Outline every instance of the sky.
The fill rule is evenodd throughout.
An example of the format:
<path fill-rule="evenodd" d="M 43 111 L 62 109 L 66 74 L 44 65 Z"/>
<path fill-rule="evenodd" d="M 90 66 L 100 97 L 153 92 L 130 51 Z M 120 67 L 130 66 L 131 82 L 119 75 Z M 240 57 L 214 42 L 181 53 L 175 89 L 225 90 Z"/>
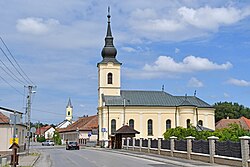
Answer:
<path fill-rule="evenodd" d="M 95 0 L 91 1 L 85 0 L 64 1 L 54 0 L 47 1 L 29 0 L 0 0 L 0 35 L 10 51 L 14 59 L 10 55 L 4 44 L 0 41 L 0 106 L 25 112 L 27 94 L 28 90 L 25 86 L 31 85 L 36 86 L 32 95 L 32 102 L 31 121 L 57 124 L 65 119 L 66 107 L 69 98 L 71 98 L 74 119 L 84 115 L 93 115 L 97 113 L 97 69 L 97 63 L 102 60 L 101 53 L 104 43 L 107 25 L 107 7 L 111 7 L 111 24 L 115 47 L 118 51 L 116 59 L 122 63 L 121 74 L 121 86 L 123 90 L 161 90 L 163 84 L 165 91 L 173 95 L 183 96 L 186 94 L 192 96 L 196 90 L 196 96 L 212 105 L 221 101 L 236 102 L 250 108 L 250 75 L 249 71 L 250 59 L 250 2 L 245 0 L 177 0 L 173 1 L 157 0 L 131 0 L 123 1 L 107 0 Z M 16 67 L 15 60 L 26 74 L 21 76 L 8 60 L 7 56 Z M 10 74 L 5 66 L 16 75 Z"/>

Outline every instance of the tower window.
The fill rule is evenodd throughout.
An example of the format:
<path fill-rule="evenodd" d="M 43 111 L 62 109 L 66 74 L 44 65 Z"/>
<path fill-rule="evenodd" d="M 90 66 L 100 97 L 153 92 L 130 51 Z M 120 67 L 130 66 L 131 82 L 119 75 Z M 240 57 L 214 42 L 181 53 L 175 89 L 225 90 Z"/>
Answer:
<path fill-rule="evenodd" d="M 203 122 L 204 121 L 200 120 L 198 121 L 198 125 L 203 126 Z"/>
<path fill-rule="evenodd" d="M 171 120 L 169 118 L 166 122 L 166 129 L 170 129 L 171 127 Z"/>
<path fill-rule="evenodd" d="M 108 73 L 107 77 L 108 79 L 108 84 L 113 84 L 112 79 L 113 81 L 113 74 L 112 73 Z"/>
<path fill-rule="evenodd" d="M 111 121 L 111 134 L 115 134 L 114 133 L 116 130 L 116 121 L 117 120 L 113 119 Z"/>
<path fill-rule="evenodd" d="M 191 124 L 190 119 L 188 119 L 186 120 L 187 128 L 190 128 L 191 126 Z"/>
<path fill-rule="evenodd" d="M 153 135 L 153 122 L 150 118 L 148 121 L 148 135 L 151 135 L 149 136 Z"/>
<path fill-rule="evenodd" d="M 70 111 L 68 111 L 68 117 L 70 115 Z"/>
<path fill-rule="evenodd" d="M 131 119 L 129 121 L 129 126 L 132 128 L 134 128 L 134 121 L 135 120 Z"/>

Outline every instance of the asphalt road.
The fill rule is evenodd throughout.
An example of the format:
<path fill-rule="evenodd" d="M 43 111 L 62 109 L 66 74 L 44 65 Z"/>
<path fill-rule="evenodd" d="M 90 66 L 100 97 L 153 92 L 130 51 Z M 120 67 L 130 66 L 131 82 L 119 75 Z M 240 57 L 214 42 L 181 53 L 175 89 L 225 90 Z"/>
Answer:
<path fill-rule="evenodd" d="M 77 150 L 66 150 L 64 146 L 46 146 L 36 145 L 31 148 L 38 151 L 42 154 L 36 163 L 34 167 L 176 167 L 180 166 L 187 167 L 207 167 L 212 166 L 216 167 L 221 166 L 216 164 L 212 164 L 196 161 L 192 161 L 184 159 L 173 158 L 169 157 L 160 157 L 156 155 L 150 155 L 150 154 L 125 152 L 120 150 L 90 149 L 92 148 Z"/>
<path fill-rule="evenodd" d="M 173 165 L 155 161 L 144 159 L 126 155 L 109 152 L 94 150 L 85 149 L 79 150 L 65 150 L 64 148 L 48 147 L 39 147 L 41 148 L 37 148 L 41 152 L 41 156 L 35 166 L 36 167 L 42 167 L 40 166 L 47 167 L 176 167 L 176 165 Z"/>

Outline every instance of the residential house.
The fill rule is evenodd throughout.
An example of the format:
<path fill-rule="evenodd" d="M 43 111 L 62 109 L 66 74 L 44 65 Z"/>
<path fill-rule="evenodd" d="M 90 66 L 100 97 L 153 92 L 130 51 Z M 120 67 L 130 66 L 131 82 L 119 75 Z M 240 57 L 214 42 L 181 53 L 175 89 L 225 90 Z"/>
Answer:
<path fill-rule="evenodd" d="M 21 151 L 25 149 L 26 137 L 25 139 L 27 132 L 27 127 L 22 121 L 22 115 L 23 113 L 6 108 L 2 107 L 0 107 L 0 150 L 0 154 L 12 151 L 8 148 L 10 147 L 12 143 L 11 142 L 14 136 L 17 140 L 20 147 L 19 151 Z M 11 118 L 12 117 L 13 118 L 15 112 L 16 118 L 16 126 Z M 15 125 L 15 136 L 14 133 L 14 127 Z"/>
<path fill-rule="evenodd" d="M 248 130 L 249 132 L 250 128 L 250 119 L 248 119 L 243 116 L 238 119 L 232 119 L 226 118 L 228 119 L 222 119 L 216 123 L 215 128 L 218 129 L 229 128 L 229 125 L 232 124 L 236 124 L 243 128 L 244 130 Z"/>
<path fill-rule="evenodd" d="M 62 139 L 62 143 L 65 144 L 66 142 L 66 140 L 71 141 L 78 141 L 80 145 L 85 145 L 89 142 L 97 142 L 98 132 L 98 116 L 96 115 L 92 116 L 90 116 L 80 117 L 77 121 L 65 128 L 63 128 L 57 129 Z"/>
<path fill-rule="evenodd" d="M 52 139 L 55 131 L 55 128 L 49 125 L 47 126 L 37 128 L 35 134 L 37 139 L 37 137 L 39 137 L 44 136 L 46 140 L 47 139 Z"/>

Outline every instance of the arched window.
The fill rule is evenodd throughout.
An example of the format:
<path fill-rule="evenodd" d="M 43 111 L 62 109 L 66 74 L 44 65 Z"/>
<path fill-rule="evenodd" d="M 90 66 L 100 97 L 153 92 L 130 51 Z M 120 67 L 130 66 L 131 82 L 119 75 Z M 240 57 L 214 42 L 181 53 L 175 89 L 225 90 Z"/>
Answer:
<path fill-rule="evenodd" d="M 108 79 L 108 84 L 112 84 L 113 82 L 112 83 L 113 78 L 113 74 L 112 73 L 108 73 L 107 77 Z"/>
<path fill-rule="evenodd" d="M 134 121 L 135 120 L 131 119 L 129 121 L 129 126 L 134 129 Z"/>
<path fill-rule="evenodd" d="M 171 120 L 169 118 L 166 122 L 166 129 L 170 129 L 171 127 Z"/>
<path fill-rule="evenodd" d="M 198 125 L 203 126 L 203 122 L 204 121 L 200 120 L 198 121 Z"/>
<path fill-rule="evenodd" d="M 153 122 L 150 118 L 148 121 L 148 135 L 151 136 L 153 135 Z"/>
<path fill-rule="evenodd" d="M 113 119 L 111 121 L 111 134 L 115 134 L 114 133 L 116 130 L 116 121 L 117 120 Z"/>
<path fill-rule="evenodd" d="M 189 128 L 191 127 L 190 119 L 188 119 L 186 120 L 187 128 Z"/>
<path fill-rule="evenodd" d="M 68 111 L 68 117 L 70 115 L 70 111 Z"/>

